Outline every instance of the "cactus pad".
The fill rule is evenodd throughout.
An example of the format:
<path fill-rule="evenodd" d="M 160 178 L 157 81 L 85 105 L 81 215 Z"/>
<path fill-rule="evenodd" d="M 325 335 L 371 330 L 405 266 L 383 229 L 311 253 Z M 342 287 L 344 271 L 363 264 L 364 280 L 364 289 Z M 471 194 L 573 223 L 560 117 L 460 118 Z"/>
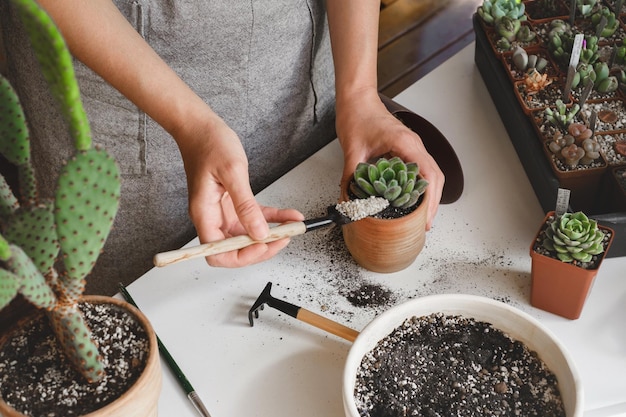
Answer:
<path fill-rule="evenodd" d="M 30 302 L 39 308 L 50 309 L 56 301 L 56 296 L 46 282 L 45 278 L 39 271 L 28 256 L 17 246 L 11 245 L 12 256 L 8 263 L 8 269 L 19 279 L 19 292 Z"/>
<path fill-rule="evenodd" d="M 59 251 L 59 247 L 54 222 L 54 216 L 51 203 L 47 205 L 42 205 L 25 209 L 19 209 L 10 219 L 5 231 L 5 236 L 9 241 L 22 248 L 25 253 L 30 257 L 38 269 L 42 274 L 46 274 L 53 266 Z"/>
<path fill-rule="evenodd" d="M 19 282 L 19 278 L 9 271 L 4 269 L 0 269 L 0 309 L 2 309 L 9 304 L 18 293 Z"/>
<path fill-rule="evenodd" d="M 13 192 L 6 181 L 5 177 L 0 177 L 0 215 L 3 217 L 8 217 L 16 211 L 19 206 L 18 202 Z"/>
<path fill-rule="evenodd" d="M 94 382 L 100 380 L 104 375 L 104 367 L 100 353 L 96 344 L 92 339 L 91 332 L 77 304 L 71 305 L 62 305 L 48 313 L 50 321 L 59 342 L 63 348 L 68 359 L 81 373 L 89 382 Z"/>
<path fill-rule="evenodd" d="M 4 77 L 0 76 L 0 152 L 8 161 L 17 166 L 25 164 L 30 160 L 30 143 L 28 137 L 28 131 L 25 116 L 18 99 L 17 95 L 8 81 Z"/>
<path fill-rule="evenodd" d="M 64 261 L 68 275 L 71 279 L 81 280 L 91 271 L 104 245 L 118 208 L 120 193 L 119 171 L 115 162 L 104 150 L 91 149 L 79 153 L 64 166 L 60 176 L 56 193 L 56 206 L 55 215 L 59 240 L 64 256 Z"/>
<path fill-rule="evenodd" d="M 75 77 L 72 58 L 63 38 L 49 15 L 32 0 L 13 0 L 13 4 L 17 9 L 30 39 L 36 57 L 41 67 L 42 72 L 70 127 L 70 132 L 75 141 L 76 149 L 85 150 L 91 148 L 91 132 L 88 120 L 81 100 L 79 87 Z"/>

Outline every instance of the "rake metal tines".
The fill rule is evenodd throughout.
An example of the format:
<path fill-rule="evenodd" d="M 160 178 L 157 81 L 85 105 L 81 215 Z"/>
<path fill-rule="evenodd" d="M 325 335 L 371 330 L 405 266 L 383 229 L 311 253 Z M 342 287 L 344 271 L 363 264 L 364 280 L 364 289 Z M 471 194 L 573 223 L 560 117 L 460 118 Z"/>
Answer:
<path fill-rule="evenodd" d="M 259 316 L 259 310 L 263 309 L 265 304 L 301 321 L 305 322 L 349 341 L 354 341 L 359 333 L 355 330 L 303 308 L 283 300 L 277 299 L 271 295 L 272 282 L 268 282 L 263 290 L 249 311 L 248 315 L 250 326 L 254 325 L 253 315 L 257 319 Z"/>

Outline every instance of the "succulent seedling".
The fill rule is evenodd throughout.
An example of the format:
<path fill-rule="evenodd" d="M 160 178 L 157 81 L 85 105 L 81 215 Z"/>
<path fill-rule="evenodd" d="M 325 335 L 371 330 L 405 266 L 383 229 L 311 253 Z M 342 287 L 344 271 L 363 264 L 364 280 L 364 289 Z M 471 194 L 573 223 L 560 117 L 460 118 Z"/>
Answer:
<path fill-rule="evenodd" d="M 544 114 L 547 120 L 554 125 L 563 130 L 566 130 L 569 125 L 574 119 L 581 107 L 576 103 L 569 108 L 567 106 L 561 99 L 557 99 L 555 103 L 555 108 L 551 108 L 549 107 L 544 110 Z"/>
<path fill-rule="evenodd" d="M 388 200 L 393 207 L 406 208 L 414 206 L 424 192 L 428 184 L 426 180 L 419 177 L 419 166 L 415 163 L 406 163 L 396 156 L 390 159 L 382 157 L 374 163 L 359 163 L 354 173 L 354 180 L 351 184 L 350 191 L 359 198 L 368 198 L 372 196 L 380 196 Z"/>
<path fill-rule="evenodd" d="M 481 6 L 479 6 L 477 12 L 478 14 L 484 22 L 490 25 L 495 25 L 495 23 L 505 16 L 518 20 L 526 20 L 525 11 L 525 4 L 520 0 L 484 0 Z"/>
<path fill-rule="evenodd" d="M 564 262 L 572 262 L 577 261 L 585 263 L 590 262 L 593 256 L 602 253 L 604 250 L 603 245 L 604 233 L 599 229 L 596 221 L 588 218 L 583 212 L 577 212 L 575 213 L 565 213 L 555 219 L 545 230 L 545 238 L 542 243 L 544 248 L 556 254 L 559 259 Z"/>

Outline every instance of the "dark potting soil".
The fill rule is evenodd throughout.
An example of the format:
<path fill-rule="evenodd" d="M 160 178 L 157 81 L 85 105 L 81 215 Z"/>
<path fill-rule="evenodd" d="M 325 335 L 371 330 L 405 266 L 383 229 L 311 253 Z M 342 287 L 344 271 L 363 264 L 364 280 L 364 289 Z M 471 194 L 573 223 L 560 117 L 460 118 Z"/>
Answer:
<path fill-rule="evenodd" d="M 74 370 L 65 357 L 52 334 L 47 318 L 43 315 L 28 328 L 15 334 L 0 352 L 0 394 L 6 403 L 26 415 L 36 417 L 61 417 L 83 415 L 100 408 L 113 401 L 134 384 L 145 367 L 148 356 L 148 340 L 145 332 L 135 317 L 120 307 L 110 304 L 95 304 L 83 303 L 80 307 L 84 312 L 88 323 L 99 346 L 100 353 L 103 357 L 106 375 L 100 382 L 87 383 L 78 372 Z"/>
<path fill-rule="evenodd" d="M 362 417 L 398 417 L 403 416 L 440 417 L 458 416 L 469 417 L 487 416 L 552 417 L 564 417 L 565 413 L 555 376 L 538 357 L 536 352 L 531 351 L 521 342 L 514 340 L 488 323 L 466 318 L 437 313 L 427 316 L 408 319 L 374 347 L 363 359 L 357 374 L 355 393 L 356 406 Z"/>

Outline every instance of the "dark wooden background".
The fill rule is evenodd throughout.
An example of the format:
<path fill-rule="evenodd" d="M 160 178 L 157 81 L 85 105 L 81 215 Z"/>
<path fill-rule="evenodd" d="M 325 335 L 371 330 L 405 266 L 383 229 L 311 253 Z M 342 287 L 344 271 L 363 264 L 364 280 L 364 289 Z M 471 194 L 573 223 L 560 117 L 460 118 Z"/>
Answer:
<path fill-rule="evenodd" d="M 396 95 L 474 40 L 472 25 L 472 16 L 483 0 L 382 0 L 379 33 L 379 51 L 378 74 L 379 91 L 391 98 Z"/>

